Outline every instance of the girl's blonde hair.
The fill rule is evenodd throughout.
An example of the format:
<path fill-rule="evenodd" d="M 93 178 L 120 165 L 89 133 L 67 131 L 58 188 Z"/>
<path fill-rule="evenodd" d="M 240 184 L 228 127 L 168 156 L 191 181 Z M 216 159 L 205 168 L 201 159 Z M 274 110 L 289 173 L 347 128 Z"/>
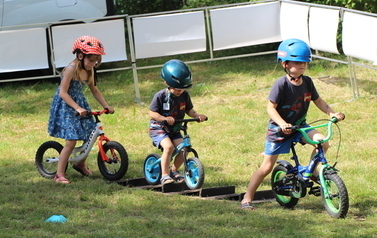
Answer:
<path fill-rule="evenodd" d="M 78 58 L 78 54 L 81 54 L 77 52 L 76 57 L 70 64 L 70 65 L 74 65 L 74 79 L 83 83 L 89 84 L 93 82 L 94 82 L 94 69 L 88 70 L 86 70 L 88 72 L 88 76 L 89 76 L 87 80 L 85 79 L 81 79 L 80 76 L 80 71 L 85 69 L 82 66 L 81 60 Z M 97 63 L 95 66 L 95 68 L 99 67 L 102 61 L 102 59 L 101 55 L 96 55 L 92 54 L 84 55 L 83 53 L 84 57 L 92 58 L 93 57 L 97 57 Z M 64 68 L 62 72 L 63 75 L 63 71 L 64 72 L 66 68 Z"/>

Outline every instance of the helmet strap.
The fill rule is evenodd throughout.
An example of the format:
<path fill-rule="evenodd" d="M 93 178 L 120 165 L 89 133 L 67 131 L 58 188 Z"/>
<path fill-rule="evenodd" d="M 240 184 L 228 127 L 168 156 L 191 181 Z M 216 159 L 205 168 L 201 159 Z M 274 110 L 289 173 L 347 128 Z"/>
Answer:
<path fill-rule="evenodd" d="M 169 85 L 167 88 L 168 98 L 170 99 L 172 97 L 177 97 L 177 96 L 173 94 L 170 90 L 171 87 Z"/>
<path fill-rule="evenodd" d="M 84 63 L 84 59 L 86 56 L 87 55 L 83 53 L 79 50 L 77 50 L 76 54 L 76 58 L 80 61 L 81 65 L 81 68 L 85 70 L 86 70 Z M 82 58 L 80 60 L 80 54 L 82 54 Z"/>
<path fill-rule="evenodd" d="M 81 62 L 81 66 L 84 70 L 88 70 L 85 68 L 84 62 L 84 58 L 87 56 L 84 54 L 83 53 L 83 58 L 79 61 Z"/>
<path fill-rule="evenodd" d="M 290 75 L 289 76 L 291 77 L 290 80 L 293 81 L 297 82 L 302 76 L 301 74 L 298 78 L 297 76 L 296 78 Z"/>
<path fill-rule="evenodd" d="M 290 73 L 289 71 L 285 66 L 284 64 L 284 70 L 287 75 L 288 73 L 288 77 L 289 76 L 291 81 L 293 81 L 297 82 L 303 75 L 297 76 L 299 77 L 293 77 Z M 287 60 L 286 63 L 288 62 Z"/>

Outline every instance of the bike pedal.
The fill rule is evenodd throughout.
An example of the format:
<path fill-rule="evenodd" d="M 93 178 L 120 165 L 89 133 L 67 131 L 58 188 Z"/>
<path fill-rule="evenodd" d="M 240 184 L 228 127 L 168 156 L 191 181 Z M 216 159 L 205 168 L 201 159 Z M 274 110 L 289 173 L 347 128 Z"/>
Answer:
<path fill-rule="evenodd" d="M 319 196 L 321 195 L 321 191 L 319 186 L 314 186 L 316 187 L 311 187 L 310 191 L 309 192 L 310 195 Z"/>

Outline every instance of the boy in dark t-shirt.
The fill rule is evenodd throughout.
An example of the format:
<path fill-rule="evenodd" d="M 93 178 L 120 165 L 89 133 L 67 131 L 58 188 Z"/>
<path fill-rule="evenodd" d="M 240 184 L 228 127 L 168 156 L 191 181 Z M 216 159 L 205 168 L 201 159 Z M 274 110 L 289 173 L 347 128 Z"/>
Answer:
<path fill-rule="evenodd" d="M 169 87 L 159 91 L 155 94 L 149 108 L 150 110 L 149 114 L 151 118 L 149 132 L 155 146 L 164 148 L 161 158 L 161 184 L 166 184 L 174 182 L 182 182 L 185 178 L 177 171 L 183 162 L 182 153 L 179 153 L 176 157 L 170 171 L 169 172 L 170 159 L 174 151 L 174 148 L 184 140 L 179 130 L 180 124 L 174 124 L 176 119 L 183 119 L 186 114 L 193 118 L 199 118 L 201 122 L 207 118 L 204 114 L 199 114 L 193 109 L 193 105 L 189 93 L 184 89 L 191 87 L 192 78 L 191 71 L 185 63 L 179 60 L 170 60 L 163 65 L 161 72 L 161 77 L 165 80 L 165 84 Z M 162 122 L 167 121 L 167 126 Z"/>
<path fill-rule="evenodd" d="M 241 203 L 241 208 L 253 210 L 252 201 L 256 191 L 263 180 L 271 171 L 278 158 L 279 154 L 289 153 L 292 140 L 299 141 L 306 144 L 306 142 L 300 133 L 292 133 L 292 130 L 286 128 L 295 125 L 306 125 L 306 117 L 311 100 L 322 111 L 331 117 L 336 117 L 339 121 L 344 119 L 344 114 L 334 112 L 330 107 L 319 95 L 310 77 L 303 75 L 311 58 L 311 52 L 309 46 L 303 41 L 296 39 L 289 39 L 282 42 L 278 49 L 278 60 L 282 65 L 286 73 L 286 75 L 278 79 L 273 86 L 268 98 L 267 111 L 270 117 L 266 139 L 264 155 L 264 159 L 258 170 L 254 172 L 250 180 L 247 191 Z M 315 141 L 324 139 L 324 136 L 314 129 L 307 131 L 309 138 Z M 326 141 L 323 146 L 326 152 L 329 146 Z M 281 127 L 281 132 L 276 128 Z M 312 154 L 312 156 L 315 152 L 315 147 Z"/>

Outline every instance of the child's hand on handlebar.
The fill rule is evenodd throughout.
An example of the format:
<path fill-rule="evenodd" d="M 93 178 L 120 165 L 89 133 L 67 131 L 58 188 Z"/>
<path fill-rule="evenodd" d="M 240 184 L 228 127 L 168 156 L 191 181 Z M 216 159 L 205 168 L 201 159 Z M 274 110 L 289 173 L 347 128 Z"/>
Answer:
<path fill-rule="evenodd" d="M 341 113 L 329 113 L 330 117 L 333 118 L 334 117 L 338 119 L 338 121 L 344 120 L 345 118 L 345 114 Z"/>
<path fill-rule="evenodd" d="M 292 125 L 290 124 L 282 124 L 284 125 L 279 125 L 281 129 L 282 133 L 287 134 L 287 135 L 292 133 L 292 129 L 286 129 L 292 127 Z"/>
<path fill-rule="evenodd" d="M 167 117 L 165 117 L 165 121 L 166 121 L 168 125 L 173 125 L 175 121 L 175 119 L 173 117 L 169 116 Z"/>
<path fill-rule="evenodd" d="M 206 120 L 207 120 L 207 116 L 203 114 L 199 114 L 197 118 L 199 118 L 200 122 L 202 122 Z"/>
<path fill-rule="evenodd" d="M 80 116 L 86 116 L 88 113 L 89 112 L 85 109 L 80 107 L 79 106 L 76 110 L 77 113 L 76 114 Z"/>
<path fill-rule="evenodd" d="M 109 114 L 113 114 L 115 111 L 113 107 L 109 106 L 108 106 L 103 109 L 107 109 Z"/>

